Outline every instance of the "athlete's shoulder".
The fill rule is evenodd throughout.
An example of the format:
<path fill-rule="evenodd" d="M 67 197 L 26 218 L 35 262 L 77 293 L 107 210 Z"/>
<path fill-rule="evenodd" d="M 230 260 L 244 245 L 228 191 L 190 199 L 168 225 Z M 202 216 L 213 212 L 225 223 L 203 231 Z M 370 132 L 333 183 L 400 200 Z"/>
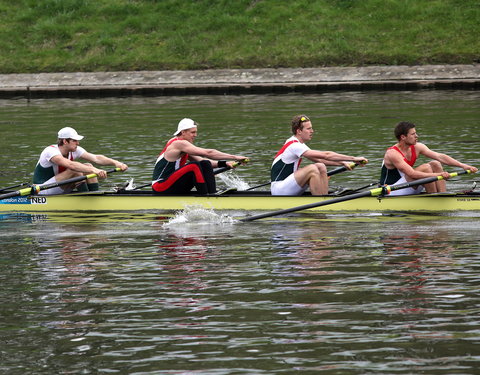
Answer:
<path fill-rule="evenodd" d="M 397 159 L 403 159 L 404 156 L 403 155 L 396 145 L 389 147 L 385 150 L 384 160 Z"/>
<path fill-rule="evenodd" d="M 61 153 L 59 148 L 58 145 L 54 144 L 52 145 L 50 145 L 44 148 L 42 152 L 42 155 L 52 155 L 59 154 Z"/>

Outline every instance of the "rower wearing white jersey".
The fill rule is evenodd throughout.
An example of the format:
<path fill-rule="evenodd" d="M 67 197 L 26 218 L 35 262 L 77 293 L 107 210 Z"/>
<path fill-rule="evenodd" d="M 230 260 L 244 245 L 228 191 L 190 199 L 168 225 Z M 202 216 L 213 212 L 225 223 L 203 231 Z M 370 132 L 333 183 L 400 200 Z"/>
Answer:
<path fill-rule="evenodd" d="M 305 143 L 311 140 L 314 132 L 312 124 L 309 118 L 305 115 L 297 115 L 292 119 L 291 126 L 293 136 L 288 139 L 275 157 L 271 167 L 271 191 L 272 195 L 300 195 L 309 188 L 313 195 L 323 195 L 328 193 L 328 179 L 326 166 L 343 165 L 349 170 L 352 170 L 351 161 L 363 165 L 369 162 L 365 157 L 357 157 L 338 153 L 331 151 L 320 151 L 310 149 Z M 302 158 L 308 159 L 315 163 L 304 167 L 300 167 Z"/>
<path fill-rule="evenodd" d="M 58 133 L 58 137 L 57 144 L 51 145 L 45 148 L 41 154 L 34 170 L 33 183 L 38 185 L 55 183 L 79 176 L 90 174 L 95 174 L 100 178 L 106 178 L 107 174 L 105 170 L 99 169 L 88 163 L 81 163 L 75 160 L 82 159 L 103 166 L 114 166 L 124 171 L 129 168 L 127 165 L 116 160 L 102 155 L 89 153 L 83 148 L 79 146 L 79 141 L 85 137 L 78 134 L 76 130 L 70 127 L 64 127 Z M 40 195 L 47 195 L 67 193 L 72 191 L 77 185 L 71 184 L 67 184 L 39 192 Z M 98 182 L 97 178 L 87 180 L 76 188 L 82 191 L 87 191 L 98 190 Z"/>

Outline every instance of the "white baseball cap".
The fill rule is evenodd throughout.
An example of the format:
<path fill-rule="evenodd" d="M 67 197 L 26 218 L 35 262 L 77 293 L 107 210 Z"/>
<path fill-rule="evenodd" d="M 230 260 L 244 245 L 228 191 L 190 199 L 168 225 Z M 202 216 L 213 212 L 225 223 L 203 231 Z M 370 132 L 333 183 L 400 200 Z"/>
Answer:
<path fill-rule="evenodd" d="M 193 120 L 188 118 L 183 118 L 178 124 L 177 131 L 172 135 L 177 135 L 183 130 L 190 129 L 196 127 L 197 127 L 197 125 Z"/>
<path fill-rule="evenodd" d="M 79 141 L 83 139 L 85 137 L 83 136 L 78 134 L 76 130 L 70 127 L 65 127 L 61 129 L 60 129 L 58 133 L 58 138 L 61 139 L 69 139 L 67 138 L 73 139 Z"/>

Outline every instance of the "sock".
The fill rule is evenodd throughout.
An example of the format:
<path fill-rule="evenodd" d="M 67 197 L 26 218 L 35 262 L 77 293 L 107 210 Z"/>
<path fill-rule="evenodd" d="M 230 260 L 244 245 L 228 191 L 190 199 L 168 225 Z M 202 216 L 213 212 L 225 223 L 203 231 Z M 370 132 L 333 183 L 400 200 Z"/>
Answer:
<path fill-rule="evenodd" d="M 98 191 L 99 189 L 99 183 L 89 183 L 87 184 L 88 190 L 89 191 Z"/>
<path fill-rule="evenodd" d="M 76 187 L 78 188 L 76 188 L 78 192 L 88 192 L 89 190 L 87 184 L 84 182 L 82 183 L 81 184 Z"/>

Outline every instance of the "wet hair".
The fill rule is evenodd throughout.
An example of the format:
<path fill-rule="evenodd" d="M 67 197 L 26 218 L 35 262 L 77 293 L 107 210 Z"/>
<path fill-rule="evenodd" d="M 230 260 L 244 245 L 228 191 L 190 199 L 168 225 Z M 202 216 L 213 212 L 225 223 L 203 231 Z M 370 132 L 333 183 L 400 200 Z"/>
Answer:
<path fill-rule="evenodd" d="M 296 135 L 297 130 L 302 130 L 303 128 L 303 123 L 306 122 L 310 121 L 310 120 L 307 115 L 301 114 L 293 117 L 291 123 L 291 128 L 293 135 Z"/>
<path fill-rule="evenodd" d="M 401 135 L 407 135 L 410 129 L 415 128 L 415 124 L 410 122 L 405 121 L 401 121 L 403 122 L 400 122 L 396 125 L 394 130 L 394 134 L 398 141 L 399 139 L 400 141 Z"/>

